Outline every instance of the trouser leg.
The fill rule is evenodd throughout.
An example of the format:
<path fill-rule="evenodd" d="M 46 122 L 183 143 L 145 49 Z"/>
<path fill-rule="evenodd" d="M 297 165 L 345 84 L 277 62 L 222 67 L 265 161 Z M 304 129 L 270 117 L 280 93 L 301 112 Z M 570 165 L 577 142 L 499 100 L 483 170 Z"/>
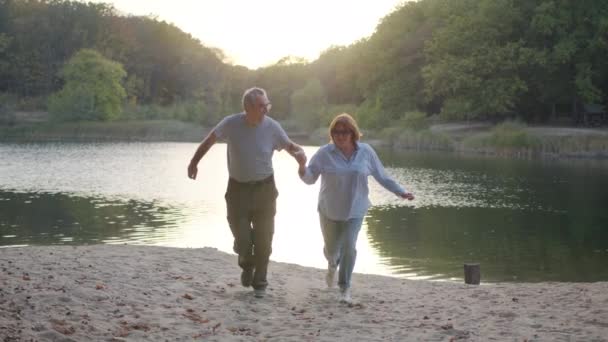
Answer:
<path fill-rule="evenodd" d="M 251 225 L 250 212 L 250 201 L 247 197 L 251 197 L 248 189 L 230 181 L 226 192 L 227 216 L 228 222 L 234 239 L 233 250 L 238 256 L 238 263 L 241 268 L 248 270 L 253 269 L 254 265 L 253 254 L 253 230 Z"/>
<path fill-rule="evenodd" d="M 354 268 L 357 254 L 356 247 L 356 243 L 363 219 L 361 218 L 354 218 L 346 221 L 342 221 L 340 222 L 338 242 L 341 246 L 341 252 L 339 265 L 338 284 L 341 289 L 350 288 L 352 275 Z"/>
<path fill-rule="evenodd" d="M 320 225 L 324 241 L 324 246 L 323 251 L 329 267 L 337 267 L 339 263 L 340 259 L 340 244 L 338 243 L 339 233 L 338 221 L 334 221 L 329 219 L 323 215 L 319 214 L 320 221 Z"/>
<path fill-rule="evenodd" d="M 274 219 L 276 211 L 276 200 L 278 193 L 273 181 L 257 188 L 254 197 L 255 208 L 252 215 L 253 239 L 253 258 L 255 266 L 255 271 L 252 284 L 254 289 L 264 289 L 268 286 L 267 277 L 267 270 L 270 256 L 272 252 L 272 243 L 274 232 Z"/>
<path fill-rule="evenodd" d="M 272 242 L 274 230 L 274 215 L 259 215 L 262 217 L 254 216 L 253 225 L 254 229 L 253 238 L 254 243 L 253 250 L 253 260 L 255 268 L 255 271 L 252 285 L 254 289 L 259 289 L 264 288 L 268 285 L 267 280 L 267 271 L 269 260 L 272 250 Z"/>

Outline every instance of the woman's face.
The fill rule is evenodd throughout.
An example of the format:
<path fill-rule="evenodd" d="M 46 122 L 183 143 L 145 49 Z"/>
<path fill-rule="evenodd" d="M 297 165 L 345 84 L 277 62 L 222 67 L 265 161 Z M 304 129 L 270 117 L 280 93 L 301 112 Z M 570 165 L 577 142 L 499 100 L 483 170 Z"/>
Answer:
<path fill-rule="evenodd" d="M 334 127 L 331 132 L 332 139 L 335 145 L 340 148 L 347 148 L 353 146 L 353 132 L 345 125 L 341 123 L 337 123 Z"/>

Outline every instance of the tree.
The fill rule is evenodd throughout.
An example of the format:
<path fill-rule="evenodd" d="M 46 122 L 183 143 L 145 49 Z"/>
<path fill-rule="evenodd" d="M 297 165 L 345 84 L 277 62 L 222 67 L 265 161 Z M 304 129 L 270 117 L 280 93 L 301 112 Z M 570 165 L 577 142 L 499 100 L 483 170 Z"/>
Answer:
<path fill-rule="evenodd" d="M 51 96 L 49 100 L 49 110 L 53 118 L 63 121 L 71 121 L 88 120 L 103 121 L 119 119 L 126 94 L 121 82 L 126 77 L 126 73 L 121 65 L 104 57 L 94 50 L 84 49 L 76 53 L 61 71 L 61 76 L 65 81 L 64 87 L 57 93 Z"/>
<path fill-rule="evenodd" d="M 323 115 L 325 111 L 326 104 L 325 91 L 320 81 L 316 79 L 310 79 L 304 87 L 295 91 L 291 96 L 291 101 L 293 108 L 292 117 L 306 129 L 314 129 L 326 124 L 328 123 L 323 121 Z"/>
<path fill-rule="evenodd" d="M 524 17 L 512 0 L 467 0 L 449 4 L 454 6 L 452 13 L 445 21 L 445 25 L 437 29 L 425 50 L 429 63 L 422 69 L 426 93 L 429 98 L 438 97 L 445 99 L 442 114 L 448 118 L 487 118 L 513 110 L 516 106 L 521 95 L 528 90 L 527 85 L 522 76 L 522 70 L 532 62 L 534 51 L 526 46 L 521 37 L 520 28 L 526 25 Z"/>
<path fill-rule="evenodd" d="M 533 10 L 530 22 L 530 29 L 526 38 L 530 45 L 543 52 L 543 62 L 540 68 L 531 76 L 529 81 L 539 98 L 546 103 L 572 102 L 579 101 L 590 103 L 605 101 L 607 93 L 608 63 L 605 57 L 608 52 L 608 4 L 604 2 L 582 1 L 573 2 L 564 0 L 546 0 L 538 2 Z"/>

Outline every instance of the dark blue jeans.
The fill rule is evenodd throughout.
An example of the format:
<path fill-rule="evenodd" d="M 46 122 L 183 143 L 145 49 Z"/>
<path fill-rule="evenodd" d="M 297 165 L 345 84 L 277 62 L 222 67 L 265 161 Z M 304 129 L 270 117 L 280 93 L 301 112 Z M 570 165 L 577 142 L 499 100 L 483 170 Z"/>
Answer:
<path fill-rule="evenodd" d="M 267 269 L 272 249 L 272 242 L 274 231 L 274 218 L 276 211 L 276 199 L 278 194 L 273 177 L 271 176 L 261 181 L 245 183 L 239 182 L 233 179 L 229 180 L 225 197 L 227 205 L 227 217 L 234 239 L 234 252 L 239 255 L 238 264 L 244 270 L 254 270 L 252 285 L 253 289 L 265 289 L 267 285 Z"/>

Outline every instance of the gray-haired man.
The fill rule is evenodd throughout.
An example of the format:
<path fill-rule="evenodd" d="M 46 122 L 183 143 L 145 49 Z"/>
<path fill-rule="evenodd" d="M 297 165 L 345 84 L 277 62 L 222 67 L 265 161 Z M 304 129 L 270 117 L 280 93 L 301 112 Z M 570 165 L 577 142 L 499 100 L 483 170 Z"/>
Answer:
<path fill-rule="evenodd" d="M 241 282 L 244 287 L 252 286 L 256 297 L 263 297 L 267 286 L 267 268 L 272 248 L 272 240 L 274 232 L 274 219 L 276 208 L 276 199 L 278 195 L 273 176 L 272 157 L 274 150 L 285 149 L 301 166 L 306 164 L 306 156 L 301 147 L 291 141 L 279 123 L 266 115 L 271 107 L 266 91 L 258 87 L 245 90 L 243 97 L 244 112 L 227 116 L 214 128 L 200 144 L 188 166 L 188 177 L 195 180 L 198 172 L 197 165 L 201 159 L 218 139 L 227 142 L 229 181 L 225 197 L 227 205 L 227 217 L 234 239 L 234 250 L 238 255 L 238 264 L 242 269 Z"/>

